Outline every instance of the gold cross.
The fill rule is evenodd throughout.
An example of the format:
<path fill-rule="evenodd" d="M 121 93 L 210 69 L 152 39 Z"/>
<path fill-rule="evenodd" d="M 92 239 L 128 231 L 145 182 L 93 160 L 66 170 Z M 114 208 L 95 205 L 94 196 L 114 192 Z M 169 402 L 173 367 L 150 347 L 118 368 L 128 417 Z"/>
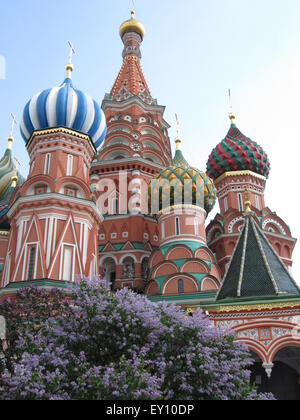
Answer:
<path fill-rule="evenodd" d="M 229 101 L 230 111 L 232 112 L 233 111 L 232 98 L 231 93 L 231 89 L 229 89 Z"/>
<path fill-rule="evenodd" d="M 70 48 L 70 52 L 68 62 L 68 64 L 72 64 L 73 54 L 75 54 L 75 51 L 73 45 L 71 41 L 68 41 L 68 44 Z"/>
<path fill-rule="evenodd" d="M 176 146 L 176 150 L 180 150 L 181 145 L 180 132 L 180 128 L 179 119 L 177 113 L 175 114 L 176 122 L 176 127 L 177 135 L 175 140 Z"/>
<path fill-rule="evenodd" d="M 233 111 L 232 98 L 231 93 L 231 89 L 229 89 L 229 101 L 230 111 L 229 118 L 231 121 L 233 125 L 235 123 L 235 119 L 236 119 L 235 115 Z"/>
<path fill-rule="evenodd" d="M 10 133 L 10 136 L 12 139 L 13 135 L 14 128 L 17 123 L 17 121 L 15 115 L 12 113 L 11 112 L 12 121 Z"/>

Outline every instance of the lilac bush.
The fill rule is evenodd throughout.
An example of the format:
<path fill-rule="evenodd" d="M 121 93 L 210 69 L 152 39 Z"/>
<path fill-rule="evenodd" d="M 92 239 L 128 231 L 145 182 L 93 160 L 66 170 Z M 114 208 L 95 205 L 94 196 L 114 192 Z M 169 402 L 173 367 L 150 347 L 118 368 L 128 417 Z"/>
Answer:
<path fill-rule="evenodd" d="M 234 343 L 233 335 L 215 329 L 209 320 L 198 310 L 193 317 L 188 317 L 180 308 L 170 305 L 152 303 L 144 297 L 125 289 L 113 294 L 100 281 L 85 281 L 69 290 L 69 299 L 65 300 L 60 314 L 55 303 L 55 313 L 39 321 L 37 330 L 23 329 L 14 345 L 15 358 L 10 357 L 2 376 L 0 384 L 3 399 L 34 400 L 83 400 L 218 400 L 272 399 L 271 395 L 258 395 L 250 384 L 250 373 L 247 369 L 250 363 L 249 354 L 244 346 Z"/>

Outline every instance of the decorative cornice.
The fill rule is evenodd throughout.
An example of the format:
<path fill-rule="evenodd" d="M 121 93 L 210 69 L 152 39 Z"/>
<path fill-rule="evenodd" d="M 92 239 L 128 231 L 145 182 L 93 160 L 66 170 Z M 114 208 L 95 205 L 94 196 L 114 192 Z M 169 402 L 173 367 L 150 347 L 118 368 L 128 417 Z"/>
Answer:
<path fill-rule="evenodd" d="M 104 220 L 104 218 L 94 202 L 89 200 L 76 198 L 55 193 L 47 193 L 42 195 L 37 196 L 33 196 L 19 197 L 13 204 L 8 213 L 8 217 L 11 217 L 16 210 L 19 205 L 28 203 L 32 203 L 36 202 L 40 200 L 45 201 L 52 201 L 50 200 L 61 201 L 67 203 L 72 203 L 78 205 L 82 205 L 90 208 L 97 216 L 102 223 Z"/>
<path fill-rule="evenodd" d="M 84 134 L 77 131 L 73 130 L 63 127 L 57 127 L 55 128 L 47 129 L 36 131 L 33 132 L 31 136 L 26 145 L 27 149 L 29 147 L 33 139 L 37 136 L 42 136 L 60 133 L 68 134 L 69 135 L 85 140 L 90 141 L 93 146 L 93 149 L 96 150 L 94 145 L 89 135 Z"/>
<path fill-rule="evenodd" d="M 0 236 L 9 236 L 9 233 L 11 232 L 7 231 L 1 231 L 0 229 Z"/>
<path fill-rule="evenodd" d="M 229 177 L 247 176 L 251 176 L 264 181 L 268 180 L 263 176 L 255 173 L 251 171 L 247 171 L 247 170 L 245 171 L 239 171 L 227 172 L 222 175 L 214 181 L 215 185 L 217 185 L 226 178 Z"/>
<path fill-rule="evenodd" d="M 269 304 L 250 304 L 252 303 L 241 305 L 243 304 L 239 304 L 228 306 L 219 306 L 206 308 L 209 313 L 221 313 L 242 312 L 263 311 L 263 310 L 286 309 L 300 308 L 300 299 L 294 303 L 293 302 L 279 303 L 274 302 Z"/>

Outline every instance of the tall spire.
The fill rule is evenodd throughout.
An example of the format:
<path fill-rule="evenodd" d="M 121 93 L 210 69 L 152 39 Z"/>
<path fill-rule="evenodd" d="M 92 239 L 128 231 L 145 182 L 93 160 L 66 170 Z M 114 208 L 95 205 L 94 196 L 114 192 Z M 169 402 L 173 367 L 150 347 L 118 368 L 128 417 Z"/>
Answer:
<path fill-rule="evenodd" d="M 123 63 L 120 71 L 110 93 L 113 99 L 119 102 L 129 99 L 130 97 L 139 96 L 142 101 L 150 105 L 155 104 L 155 102 L 151 95 L 150 91 L 142 71 L 140 60 L 142 56 L 141 54 L 140 47 L 145 34 L 145 30 L 143 26 L 135 17 L 134 8 L 131 12 L 131 18 L 123 23 L 120 28 L 120 34 L 124 47 L 122 57 L 123 55 Z"/>
<path fill-rule="evenodd" d="M 75 51 L 72 43 L 70 42 L 72 41 L 68 41 L 68 43 L 70 50 L 68 61 L 68 63 L 65 68 L 67 73 L 66 72 L 66 77 L 67 79 L 71 79 L 72 77 L 72 72 L 74 69 L 73 63 L 72 62 L 73 58 L 73 54 L 75 54 Z"/>

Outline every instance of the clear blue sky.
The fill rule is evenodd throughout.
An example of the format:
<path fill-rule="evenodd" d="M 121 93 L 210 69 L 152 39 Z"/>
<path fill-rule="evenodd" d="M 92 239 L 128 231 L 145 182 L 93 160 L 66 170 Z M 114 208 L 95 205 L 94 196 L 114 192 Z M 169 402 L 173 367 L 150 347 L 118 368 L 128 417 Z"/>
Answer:
<path fill-rule="evenodd" d="M 160 104 L 167 105 L 166 118 L 173 126 L 175 111 L 180 115 L 185 154 L 189 161 L 204 170 L 207 158 L 212 149 L 225 135 L 229 127 L 227 90 L 231 87 L 238 126 L 246 134 L 261 144 L 269 154 L 272 166 L 271 178 L 268 182 L 266 198 L 268 206 L 279 214 L 291 227 L 293 235 L 300 238 L 299 207 L 297 193 L 300 141 L 300 1 L 295 0 L 136 0 L 136 14 L 146 27 L 147 32 L 143 46 L 143 68 L 153 96 L 158 98 Z M 0 0 L 0 55 L 5 56 L 7 67 L 7 79 L 0 81 L 0 129 L 1 149 L 5 149 L 10 123 L 10 111 L 14 112 L 19 120 L 24 106 L 28 99 L 41 90 L 58 85 L 63 81 L 68 53 L 66 43 L 69 38 L 76 48 L 74 80 L 75 85 L 101 102 L 105 93 L 109 91 L 120 67 L 122 46 L 118 33 L 119 25 L 129 17 L 131 0 Z M 27 176 L 28 164 L 27 152 L 18 130 L 15 135 L 14 152 L 23 163 L 21 170 Z M 294 255 L 296 261 L 293 275 L 300 281 L 300 244 Z M 169 135 L 175 136 L 173 127 Z"/>

